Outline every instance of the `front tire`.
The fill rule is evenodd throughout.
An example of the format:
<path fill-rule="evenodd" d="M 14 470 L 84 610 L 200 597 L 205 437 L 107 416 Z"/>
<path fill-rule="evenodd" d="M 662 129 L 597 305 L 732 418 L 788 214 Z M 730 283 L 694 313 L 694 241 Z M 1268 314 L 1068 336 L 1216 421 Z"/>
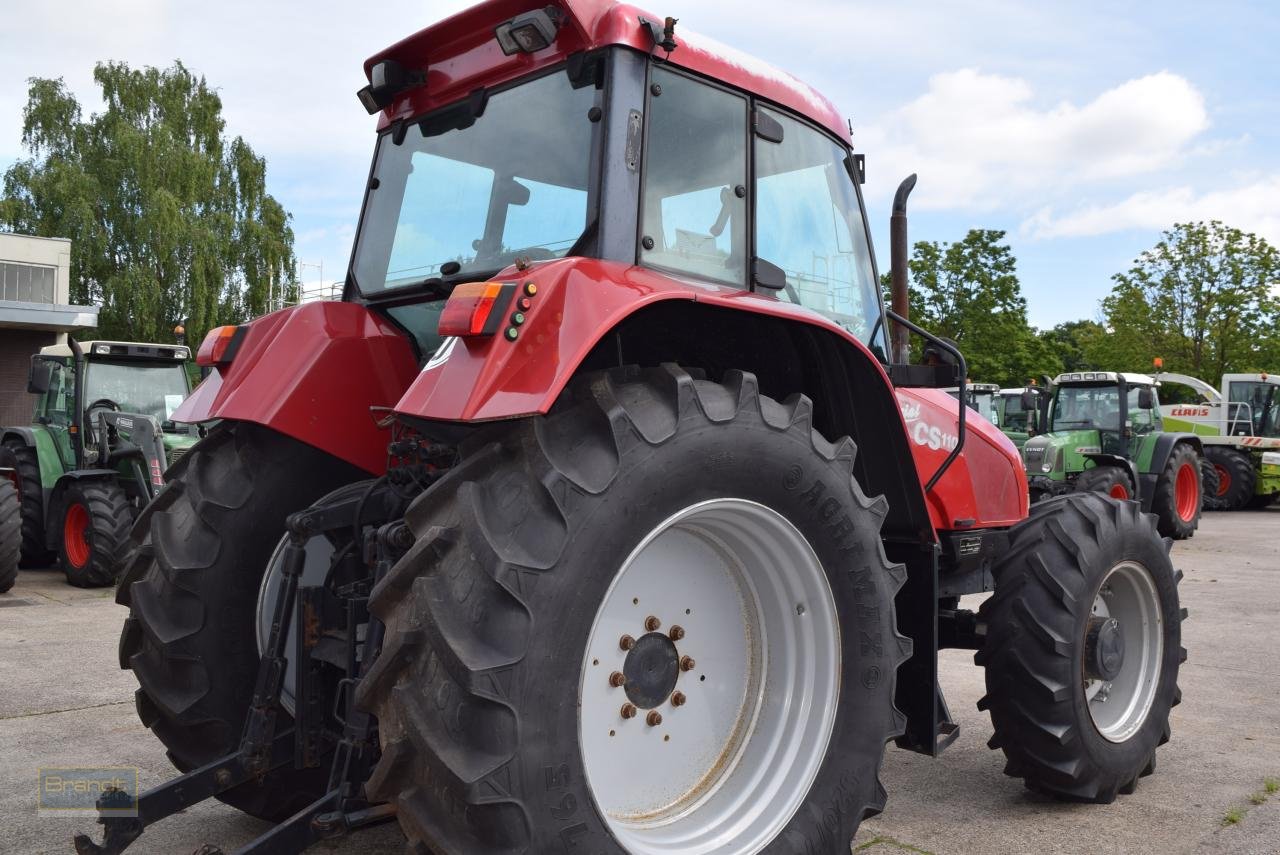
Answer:
<path fill-rule="evenodd" d="M 995 593 L 980 607 L 979 619 L 987 624 L 986 642 L 974 661 L 985 668 L 987 694 L 977 706 L 990 711 L 995 733 L 989 746 L 1004 750 L 1007 775 L 1023 778 L 1028 787 L 1066 799 L 1110 803 L 1118 793 L 1132 792 L 1139 778 L 1154 771 L 1156 748 L 1170 739 L 1169 711 L 1181 698 L 1175 681 L 1186 652 L 1180 647 L 1180 610 L 1176 585 L 1179 578 L 1168 557 L 1170 542 L 1159 537 L 1153 516 L 1142 514 L 1136 502 L 1119 502 L 1095 493 L 1053 499 L 1033 507 L 1030 516 L 1011 530 L 1009 551 L 995 565 Z"/>
<path fill-rule="evenodd" d="M 1119 500 L 1131 499 L 1134 495 L 1134 486 L 1128 473 L 1119 466 L 1111 465 L 1100 465 L 1083 471 L 1077 478 L 1074 485 L 1075 492 L 1099 492 Z"/>
<path fill-rule="evenodd" d="M 718 832 L 717 852 L 846 852 L 860 820 L 884 807 L 878 772 L 885 744 L 905 723 L 892 704 L 897 667 L 910 652 L 909 641 L 896 632 L 893 599 L 904 570 L 887 562 L 878 535 L 886 505 L 866 498 L 851 476 L 854 448 L 847 438 L 833 445 L 811 429 L 810 403 L 798 395 L 781 404 L 758 394 L 753 376 L 730 371 L 723 384 L 697 380 L 675 366 L 581 377 L 548 416 L 495 427 L 465 450 L 462 463 L 413 503 L 405 518 L 418 542 L 372 592 L 369 609 L 386 623 L 386 646 L 357 690 L 357 702 L 378 716 L 383 755 L 367 786 L 374 797 L 394 801 L 410 845 L 441 852 L 561 851 L 655 853 L 706 851 Z M 788 692 L 794 717 L 768 724 L 771 713 L 752 706 L 762 694 L 777 701 Z M 771 678 L 769 693 L 755 690 L 769 663 L 790 663 L 799 682 Z M 739 635 L 743 621 L 762 613 L 768 644 Z M 768 731 L 790 752 L 770 755 L 757 733 Z M 742 731 L 729 711 L 741 708 L 760 728 Z M 720 794 L 734 794 L 744 810 L 724 811 Z"/>
<path fill-rule="evenodd" d="M 139 718 L 163 742 L 174 765 L 184 772 L 225 755 L 237 746 L 260 664 L 254 624 L 261 581 L 272 553 L 285 530 L 285 518 L 336 487 L 367 475 L 309 446 L 257 425 L 231 422 L 220 425 L 168 470 L 169 481 L 139 519 L 133 534 L 138 546 L 117 592 L 117 601 L 131 608 L 120 639 L 120 666 L 134 671 L 140 685 L 135 697 Z M 256 817 L 275 821 L 288 816 L 325 792 L 328 767 L 298 770 L 288 766 L 220 794 L 217 798 Z M 288 712 L 278 711 L 277 732 L 289 726 Z"/>
<path fill-rule="evenodd" d="M 109 480 L 89 480 L 73 483 L 67 487 L 62 502 L 61 537 L 59 541 L 59 562 L 69 584 L 82 588 L 105 587 L 113 584 L 121 570 L 133 513 L 128 497 L 119 485 Z"/>
<path fill-rule="evenodd" d="M 4 593 L 12 588 L 17 578 L 21 536 L 21 509 L 16 488 L 7 478 L 0 476 L 0 593 Z"/>
<path fill-rule="evenodd" d="M 1254 498 L 1257 476 L 1252 459 L 1249 455 L 1229 447 L 1211 445 L 1206 450 L 1206 455 L 1217 468 L 1220 479 L 1217 496 L 1220 507 L 1225 510 L 1242 510 Z"/>

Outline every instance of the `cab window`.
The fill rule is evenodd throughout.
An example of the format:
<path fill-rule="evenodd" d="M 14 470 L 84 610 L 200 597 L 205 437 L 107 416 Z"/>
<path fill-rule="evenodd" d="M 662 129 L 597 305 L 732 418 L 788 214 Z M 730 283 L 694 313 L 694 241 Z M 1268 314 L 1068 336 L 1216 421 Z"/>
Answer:
<path fill-rule="evenodd" d="M 1129 387 L 1127 397 L 1127 407 L 1131 428 L 1135 434 L 1148 433 L 1160 429 L 1158 402 L 1155 389 L 1151 389 L 1153 401 L 1153 408 L 1149 410 L 1139 408 L 1139 400 L 1142 387 Z"/>
<path fill-rule="evenodd" d="M 651 91 L 661 91 L 650 99 L 644 180 L 640 257 L 642 264 L 745 287 L 746 257 L 746 146 L 748 103 L 745 98 L 657 67 L 651 73 Z"/>

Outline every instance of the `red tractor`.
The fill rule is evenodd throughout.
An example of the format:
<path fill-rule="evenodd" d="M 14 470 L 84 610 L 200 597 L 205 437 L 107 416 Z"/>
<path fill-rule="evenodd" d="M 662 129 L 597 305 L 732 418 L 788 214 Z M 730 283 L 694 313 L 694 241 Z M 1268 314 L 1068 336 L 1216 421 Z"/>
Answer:
<path fill-rule="evenodd" d="M 832 104 L 799 81 L 632 7 L 603 0 L 494 0 L 429 27 L 369 59 L 360 99 L 381 121 L 343 301 L 299 306 L 209 334 L 197 360 L 213 370 L 176 418 L 218 424 L 179 463 L 135 530 L 140 549 L 118 592 L 129 609 L 120 662 L 138 676 L 137 710 L 185 775 L 140 796 L 134 817 L 107 816 L 105 846 L 79 838 L 80 851 L 120 851 L 149 824 L 210 795 L 279 824 L 249 849 L 282 852 L 394 814 L 416 852 L 845 853 L 860 821 L 885 806 L 878 774 L 886 742 L 934 756 L 958 737 L 936 678 L 939 648 L 971 648 L 988 675 L 985 700 L 1010 775 L 1061 798 L 1107 803 L 1152 771 L 1178 696 L 1181 616 L 1168 543 L 1137 504 L 1090 493 L 1044 501 L 1028 516 L 1027 484 L 1016 448 L 986 421 L 964 419 L 964 360 L 955 348 L 884 308 L 860 190 L 864 169 Z M 907 180 L 894 205 L 895 302 L 904 308 Z M 930 342 L 931 365 L 904 364 L 908 330 Z M 959 608 L 961 595 L 995 590 L 977 613 Z"/>

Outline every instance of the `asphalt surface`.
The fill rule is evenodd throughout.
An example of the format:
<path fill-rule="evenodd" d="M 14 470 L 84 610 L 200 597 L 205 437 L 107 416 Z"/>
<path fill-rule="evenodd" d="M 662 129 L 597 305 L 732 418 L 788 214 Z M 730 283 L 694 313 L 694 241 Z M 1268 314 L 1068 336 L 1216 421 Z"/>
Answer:
<path fill-rule="evenodd" d="M 1173 740 L 1159 751 L 1157 773 L 1142 780 L 1137 792 L 1106 806 L 1062 804 L 1033 794 L 1002 774 L 1003 756 L 986 748 L 991 723 L 974 705 L 983 692 L 982 674 L 965 651 L 943 652 L 941 679 L 962 736 L 937 760 L 889 748 L 881 775 L 890 797 L 885 814 L 865 822 L 852 847 L 878 855 L 902 852 L 953 853 L 1280 853 L 1280 791 L 1256 806 L 1249 797 L 1262 791 L 1266 777 L 1280 779 L 1280 661 L 1276 656 L 1280 625 L 1280 507 L 1263 512 L 1206 515 L 1197 537 L 1174 547 L 1174 563 L 1186 572 L 1180 595 L 1192 614 L 1182 629 L 1190 657 L 1179 677 L 1185 701 L 1172 712 Z M 0 597 L 0 797 L 0 853 L 67 853 L 73 832 L 94 829 L 93 819 L 36 815 L 37 766 L 137 766 L 144 789 L 174 775 L 161 746 L 139 722 L 133 709 L 134 677 L 118 668 L 116 646 L 125 610 L 115 604 L 109 591 L 84 591 L 68 587 L 56 571 L 23 571 L 14 590 Z M 150 828 L 130 853 L 187 853 L 210 841 L 229 851 L 266 831 L 267 826 L 217 802 L 206 802 Z M 393 823 L 315 847 L 318 852 L 366 853 L 402 850 L 403 841 Z"/>

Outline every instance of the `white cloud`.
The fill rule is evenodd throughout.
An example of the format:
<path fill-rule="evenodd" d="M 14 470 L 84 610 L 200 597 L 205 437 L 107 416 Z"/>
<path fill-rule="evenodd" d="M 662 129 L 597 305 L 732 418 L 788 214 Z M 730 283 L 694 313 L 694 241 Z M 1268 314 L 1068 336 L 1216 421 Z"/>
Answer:
<path fill-rule="evenodd" d="M 1189 144 L 1210 125 L 1203 97 L 1184 77 L 1164 71 L 1121 83 L 1080 106 L 1066 100 L 1048 108 L 1037 108 L 1034 89 L 1023 79 L 963 69 L 933 75 L 925 93 L 881 118 L 860 137 L 861 147 L 872 154 L 890 176 L 916 171 L 922 179 L 915 202 L 923 208 L 991 208 L 1017 202 L 1034 193 L 1055 193 L 1069 186 L 1133 176 L 1170 167 L 1189 154 Z"/>
<path fill-rule="evenodd" d="M 1021 227 L 1022 234 L 1037 238 L 1085 237 L 1132 229 L 1166 229 L 1178 222 L 1218 219 L 1232 226 L 1257 233 L 1280 247 L 1280 175 L 1274 174 L 1255 178 L 1229 189 L 1198 193 L 1188 186 L 1178 186 L 1155 191 L 1136 192 L 1119 202 L 1084 206 L 1058 216 L 1050 207 L 1042 208 L 1026 220 Z"/>

